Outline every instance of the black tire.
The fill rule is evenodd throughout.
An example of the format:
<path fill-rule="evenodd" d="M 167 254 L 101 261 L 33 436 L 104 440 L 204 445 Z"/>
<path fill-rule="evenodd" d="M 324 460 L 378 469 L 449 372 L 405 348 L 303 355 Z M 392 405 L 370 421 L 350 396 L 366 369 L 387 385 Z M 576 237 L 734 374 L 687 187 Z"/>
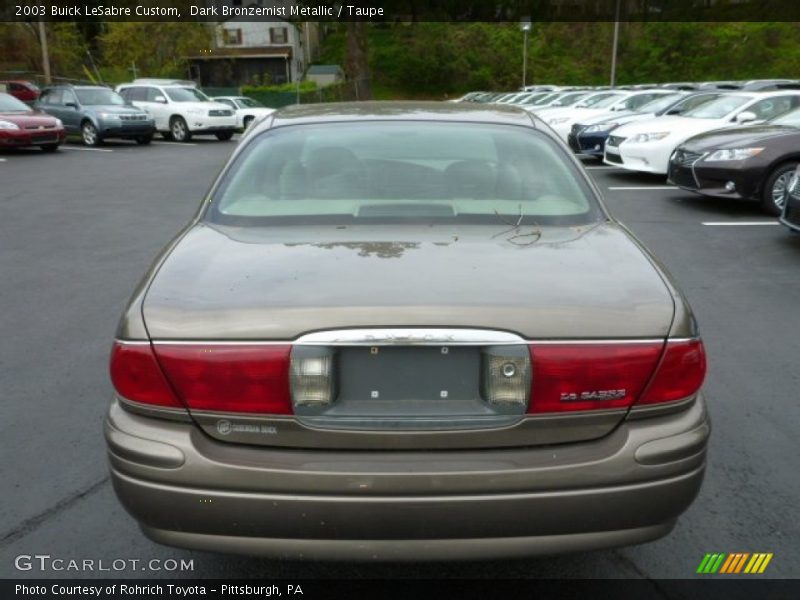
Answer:
<path fill-rule="evenodd" d="M 252 116 L 248 116 L 244 118 L 243 123 L 243 130 L 246 132 L 254 120 L 255 118 Z"/>
<path fill-rule="evenodd" d="M 170 132 L 168 131 L 163 131 L 165 132 L 160 132 L 161 137 L 165 140 L 168 141 L 172 141 L 172 136 Z"/>
<path fill-rule="evenodd" d="M 81 137 L 84 145 L 91 147 L 101 146 L 104 141 L 94 125 L 91 121 L 84 121 L 81 125 Z"/>
<path fill-rule="evenodd" d="M 181 142 L 190 142 L 192 135 L 184 119 L 177 115 L 170 120 L 170 133 L 172 141 Z"/>
<path fill-rule="evenodd" d="M 138 145 L 148 145 L 152 142 L 153 138 L 153 134 L 148 134 L 150 135 L 145 135 L 136 137 L 135 139 Z"/>
<path fill-rule="evenodd" d="M 786 185 L 797 167 L 798 162 L 786 162 L 776 167 L 770 174 L 764 183 L 760 205 L 763 212 L 773 216 L 779 216 L 782 212 L 785 199 Z"/>
<path fill-rule="evenodd" d="M 43 152 L 50 153 L 52 153 L 58 151 L 60 145 L 58 144 L 48 144 L 46 145 L 41 145 L 40 148 Z"/>
<path fill-rule="evenodd" d="M 233 136 L 234 132 L 232 131 L 227 131 L 223 132 L 219 132 L 215 134 L 218 140 L 222 141 L 226 141 L 230 140 Z"/>

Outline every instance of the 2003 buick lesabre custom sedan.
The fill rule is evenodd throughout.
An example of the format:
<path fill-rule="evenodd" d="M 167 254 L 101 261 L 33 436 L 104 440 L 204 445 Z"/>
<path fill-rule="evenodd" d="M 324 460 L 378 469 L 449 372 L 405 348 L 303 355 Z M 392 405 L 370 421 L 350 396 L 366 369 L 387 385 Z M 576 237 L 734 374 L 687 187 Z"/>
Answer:
<path fill-rule="evenodd" d="M 668 274 L 629 232 L 607 214 L 597 191 L 567 147 L 542 123 L 521 109 L 442 103 L 362 103 L 295 107 L 279 111 L 250 131 L 218 178 L 195 218 L 161 254 L 135 293 L 121 321 L 111 355 L 111 377 L 116 391 L 105 426 L 114 485 L 121 501 L 152 540 L 181 547 L 286 557 L 383 560 L 460 559 L 562 552 L 644 542 L 667 534 L 698 493 L 704 472 L 709 423 L 701 390 L 706 360 L 691 311 Z"/>

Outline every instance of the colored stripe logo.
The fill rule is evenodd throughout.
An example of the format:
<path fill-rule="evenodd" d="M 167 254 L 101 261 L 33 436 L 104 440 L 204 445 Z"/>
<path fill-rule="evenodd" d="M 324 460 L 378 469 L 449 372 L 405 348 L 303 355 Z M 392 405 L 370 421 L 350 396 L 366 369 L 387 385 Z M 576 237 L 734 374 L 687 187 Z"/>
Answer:
<path fill-rule="evenodd" d="M 773 553 L 709 553 L 704 556 L 695 573 L 702 574 L 763 574 L 767 566 L 773 557 Z"/>

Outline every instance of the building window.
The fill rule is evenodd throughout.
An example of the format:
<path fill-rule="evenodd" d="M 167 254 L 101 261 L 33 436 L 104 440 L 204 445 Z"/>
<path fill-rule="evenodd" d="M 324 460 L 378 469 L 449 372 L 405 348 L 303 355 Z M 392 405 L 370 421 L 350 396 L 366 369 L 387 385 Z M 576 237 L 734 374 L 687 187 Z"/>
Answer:
<path fill-rule="evenodd" d="M 279 27 L 277 28 L 270 28 L 270 40 L 272 44 L 288 44 L 288 32 L 287 28 L 283 27 Z"/>
<path fill-rule="evenodd" d="M 225 45 L 242 45 L 242 29 L 224 29 L 223 31 L 224 41 Z"/>

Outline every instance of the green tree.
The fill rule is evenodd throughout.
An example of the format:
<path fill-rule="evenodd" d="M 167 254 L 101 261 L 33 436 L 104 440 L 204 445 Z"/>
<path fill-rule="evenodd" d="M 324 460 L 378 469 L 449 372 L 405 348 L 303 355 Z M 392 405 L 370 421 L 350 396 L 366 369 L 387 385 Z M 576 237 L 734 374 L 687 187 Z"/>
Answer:
<path fill-rule="evenodd" d="M 187 57 L 199 55 L 212 47 L 213 31 L 210 25 L 204 23 L 186 22 L 110 22 L 100 37 L 103 64 L 114 69 L 118 78 L 124 78 L 124 74 L 134 63 L 140 76 L 159 77 L 187 77 Z"/>

